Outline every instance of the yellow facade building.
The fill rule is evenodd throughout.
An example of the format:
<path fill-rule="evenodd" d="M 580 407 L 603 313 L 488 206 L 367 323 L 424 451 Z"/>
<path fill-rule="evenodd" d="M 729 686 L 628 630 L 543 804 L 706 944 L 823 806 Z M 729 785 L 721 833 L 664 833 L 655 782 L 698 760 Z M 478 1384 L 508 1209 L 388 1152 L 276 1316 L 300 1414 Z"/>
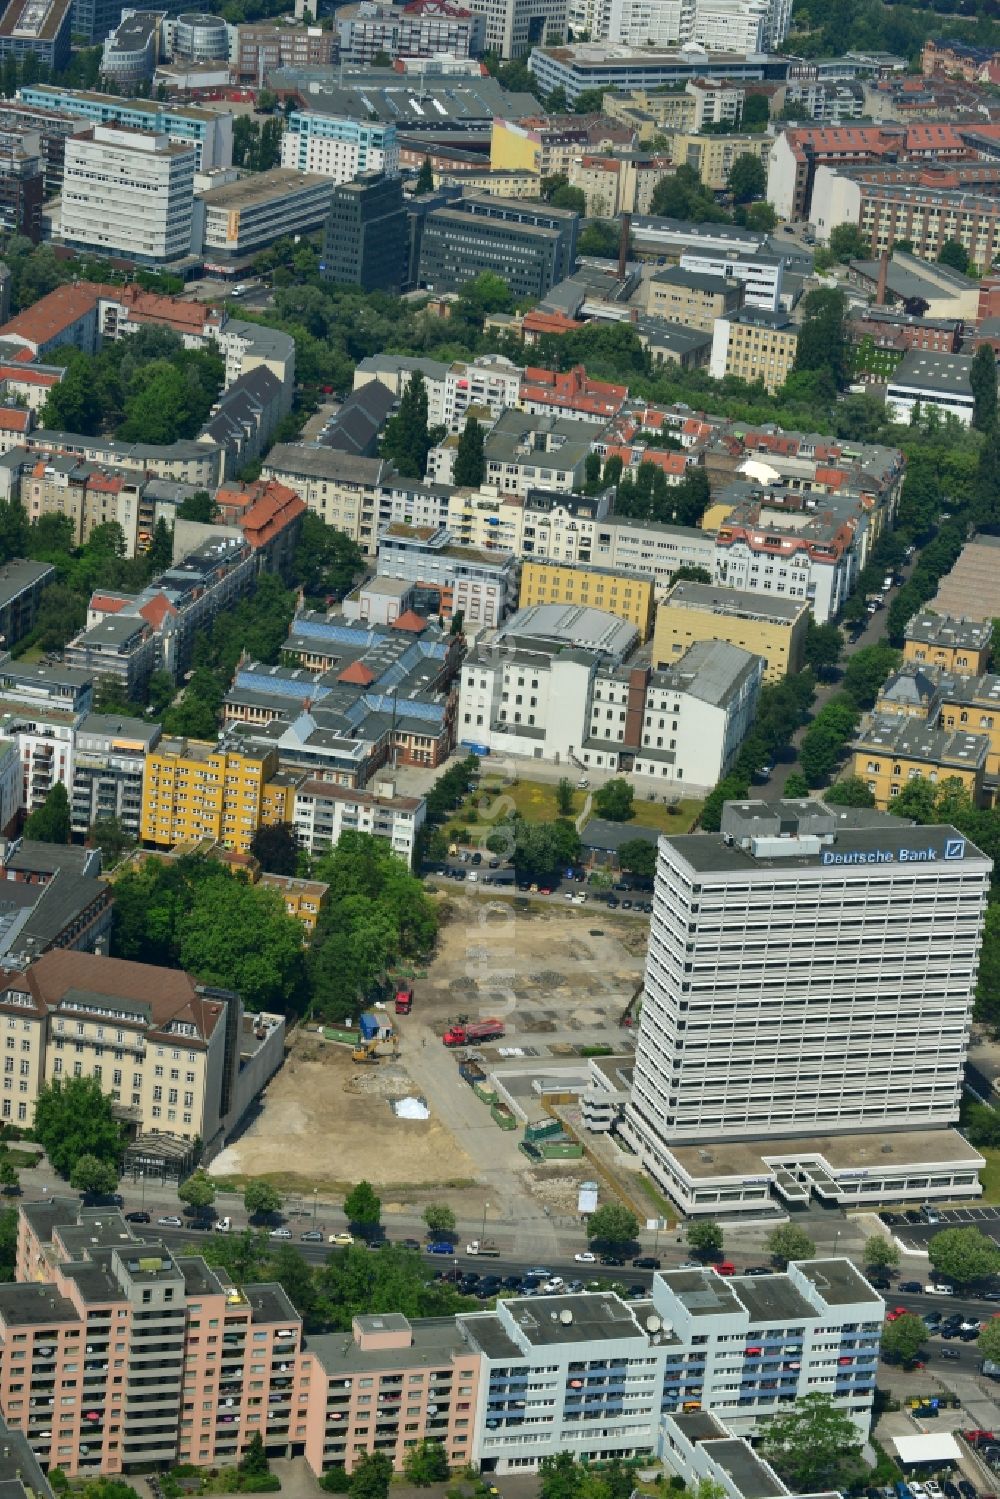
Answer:
<path fill-rule="evenodd" d="M 771 394 L 779 389 L 793 369 L 798 344 L 798 327 L 784 312 L 773 312 L 760 308 L 745 308 L 735 316 L 719 318 L 714 325 L 712 350 L 709 369 L 713 378 L 720 379 L 731 374 L 750 383 L 761 382 Z"/>
<path fill-rule="evenodd" d="M 630 573 L 594 566 L 528 558 L 523 561 L 520 585 L 519 608 L 542 604 L 559 603 L 593 608 L 613 614 L 635 626 L 643 643 L 647 640 L 653 628 L 655 580 L 651 574 Z"/>
<path fill-rule="evenodd" d="M 277 752 L 256 753 L 185 739 L 163 739 L 147 759 L 144 779 L 140 839 L 146 846 L 166 848 L 206 838 L 240 852 L 247 852 L 257 827 L 288 820 L 288 789 L 281 777 L 273 788 L 268 785 L 277 771 Z"/>
<path fill-rule="evenodd" d="M 985 672 L 989 663 L 992 634 L 992 622 L 923 611 L 911 619 L 904 632 L 904 660 L 940 667 L 947 672 L 975 675 Z"/>
<path fill-rule="evenodd" d="M 804 600 L 770 598 L 760 593 L 735 590 L 711 584 L 679 581 L 669 590 L 657 610 L 651 658 L 655 670 L 675 663 L 695 641 L 721 640 L 760 656 L 765 660 L 764 681 L 775 682 L 802 669 L 810 609 Z"/>
<path fill-rule="evenodd" d="M 702 183 L 713 191 L 721 191 L 727 187 L 730 172 L 735 161 L 742 155 L 754 156 L 766 168 L 773 141 L 771 137 L 761 134 L 745 134 L 725 135 L 677 132 L 673 137 L 671 149 L 674 163 L 689 165 L 697 172 Z"/>
<path fill-rule="evenodd" d="M 853 760 L 850 774 L 863 780 L 873 795 L 877 809 L 886 811 L 895 798 L 913 781 L 924 779 L 937 786 L 950 779 L 959 781 L 977 807 L 985 804 L 984 783 L 989 742 L 984 735 L 931 727 L 905 715 L 896 716 L 866 715 L 859 728 L 853 746 Z"/>

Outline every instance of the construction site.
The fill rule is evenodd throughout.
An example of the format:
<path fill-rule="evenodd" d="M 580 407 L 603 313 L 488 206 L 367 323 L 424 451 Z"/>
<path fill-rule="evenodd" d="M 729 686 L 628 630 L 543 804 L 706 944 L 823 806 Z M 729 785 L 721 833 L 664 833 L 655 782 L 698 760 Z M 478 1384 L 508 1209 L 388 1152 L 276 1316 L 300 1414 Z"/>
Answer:
<path fill-rule="evenodd" d="M 211 1166 L 219 1177 L 266 1177 L 287 1192 L 342 1191 L 363 1176 L 380 1192 L 385 1210 L 420 1210 L 430 1201 L 446 1201 L 460 1216 L 476 1216 L 489 1203 L 490 1218 L 544 1227 L 574 1211 L 579 1184 L 594 1175 L 594 1165 L 579 1140 L 569 1138 L 552 1112 L 552 1100 L 571 1100 L 585 1083 L 592 1054 L 631 1052 L 633 1004 L 641 985 L 647 927 L 625 916 L 503 898 L 490 902 L 451 892 L 442 903 L 438 949 L 425 975 L 397 989 L 410 997 L 397 1008 L 394 995 L 344 1029 L 302 1028 L 292 1036 L 285 1065 L 272 1081 L 256 1118 Z M 485 1021 L 496 1022 L 491 1040 L 445 1046 L 445 1032 L 473 1031 Z"/>

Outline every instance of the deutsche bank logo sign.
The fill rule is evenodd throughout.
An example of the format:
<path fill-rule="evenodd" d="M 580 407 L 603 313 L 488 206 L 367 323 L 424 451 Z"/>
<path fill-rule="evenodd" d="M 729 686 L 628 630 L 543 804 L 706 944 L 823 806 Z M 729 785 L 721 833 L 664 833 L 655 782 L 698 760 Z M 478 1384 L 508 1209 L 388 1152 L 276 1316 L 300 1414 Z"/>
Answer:
<path fill-rule="evenodd" d="M 960 860 L 965 858 L 966 840 L 963 838 L 950 838 L 945 841 L 944 860 Z"/>

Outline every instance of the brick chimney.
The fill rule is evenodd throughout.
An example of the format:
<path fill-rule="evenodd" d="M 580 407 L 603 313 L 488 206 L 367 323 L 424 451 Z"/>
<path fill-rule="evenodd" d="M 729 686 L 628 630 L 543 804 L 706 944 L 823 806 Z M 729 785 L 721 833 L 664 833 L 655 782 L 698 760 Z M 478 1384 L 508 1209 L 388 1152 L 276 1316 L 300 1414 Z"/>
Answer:
<path fill-rule="evenodd" d="M 879 307 L 887 306 L 887 285 L 890 256 L 888 249 L 882 251 L 880 258 L 879 270 L 875 303 Z"/>

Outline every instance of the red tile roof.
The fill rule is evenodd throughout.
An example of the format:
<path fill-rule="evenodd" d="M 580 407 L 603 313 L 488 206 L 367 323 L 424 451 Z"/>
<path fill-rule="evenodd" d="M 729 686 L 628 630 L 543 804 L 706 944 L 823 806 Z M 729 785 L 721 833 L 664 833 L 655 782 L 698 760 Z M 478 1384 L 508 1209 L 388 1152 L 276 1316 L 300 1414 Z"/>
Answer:
<path fill-rule="evenodd" d="M 399 630 L 417 634 L 421 633 L 427 629 L 427 621 L 413 610 L 406 610 L 394 621 L 392 627 Z"/>
<path fill-rule="evenodd" d="M 139 610 L 140 615 L 149 622 L 155 630 L 159 630 L 165 618 L 176 615 L 177 611 L 174 605 L 161 593 L 156 595 Z"/>
<path fill-rule="evenodd" d="M 369 686 L 375 679 L 374 672 L 357 659 L 341 672 L 337 678 L 339 682 L 362 686 Z"/>
<path fill-rule="evenodd" d="M 91 597 L 89 606 L 90 610 L 97 611 L 107 614 L 120 612 L 131 600 L 121 597 L 99 593 L 94 593 Z M 44 461 L 39 466 L 44 473 Z"/>
<path fill-rule="evenodd" d="M 102 295 L 114 296 L 122 289 L 89 282 L 79 282 L 58 287 L 29 308 L 17 315 L 0 329 L 0 338 L 19 337 L 38 347 L 46 345 L 96 309 L 97 302 Z"/>
<path fill-rule="evenodd" d="M 29 430 L 31 415 L 29 411 L 23 408 L 15 407 L 0 407 L 0 430 L 9 431 L 24 432 Z"/>
<path fill-rule="evenodd" d="M 151 1028 L 160 1029 L 172 1021 L 194 1025 L 199 1039 L 210 1037 L 223 1013 L 223 1005 L 198 994 L 193 978 L 181 971 L 82 952 L 62 949 L 50 951 L 36 960 L 27 971 L 12 983 L 13 987 L 29 993 L 48 1008 L 55 1008 L 73 990 L 99 997 L 125 999 L 149 1007 Z M 193 1038 L 185 1037 L 184 1045 L 191 1046 Z M 141 1010 L 136 1018 L 141 1025 Z"/>

